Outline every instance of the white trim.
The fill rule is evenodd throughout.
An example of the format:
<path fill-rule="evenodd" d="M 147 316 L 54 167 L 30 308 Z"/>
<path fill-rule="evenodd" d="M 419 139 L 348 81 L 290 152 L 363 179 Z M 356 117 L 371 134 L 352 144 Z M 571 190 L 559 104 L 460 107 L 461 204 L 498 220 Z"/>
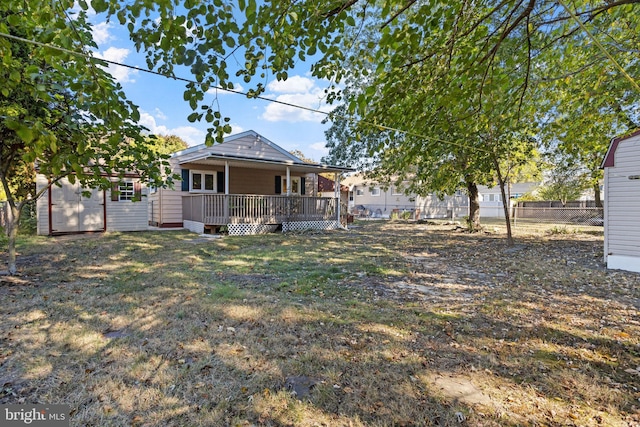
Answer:
<path fill-rule="evenodd" d="M 122 180 L 118 184 L 118 202 L 134 201 L 135 197 L 135 185 L 134 181 L 129 179 Z M 130 186 L 130 189 L 126 187 L 123 191 L 123 186 L 128 187 Z"/>
<path fill-rule="evenodd" d="M 375 197 L 380 197 L 381 195 L 381 189 L 379 186 L 369 187 L 370 196 Z M 374 190 L 377 190 L 377 194 L 374 193 Z"/>
<path fill-rule="evenodd" d="M 607 269 L 617 269 L 640 273 L 640 257 L 627 256 L 619 255 L 611 255 L 611 254 L 607 256 Z"/>
<path fill-rule="evenodd" d="M 301 177 L 297 176 L 291 176 L 288 169 L 285 177 L 281 176 L 281 185 L 282 193 L 288 195 L 301 195 Z M 290 182 L 297 185 L 297 191 L 292 191 L 290 187 L 292 187 L 287 185 Z"/>
<path fill-rule="evenodd" d="M 189 192 L 194 193 L 217 193 L 217 171 L 205 170 L 189 170 L 190 174 L 189 185 Z M 193 188 L 194 180 L 194 174 L 201 175 L 201 183 L 203 188 L 197 189 Z M 210 190 L 204 188 L 205 185 L 206 175 L 211 175 L 213 180 L 212 185 L 212 189 Z"/>

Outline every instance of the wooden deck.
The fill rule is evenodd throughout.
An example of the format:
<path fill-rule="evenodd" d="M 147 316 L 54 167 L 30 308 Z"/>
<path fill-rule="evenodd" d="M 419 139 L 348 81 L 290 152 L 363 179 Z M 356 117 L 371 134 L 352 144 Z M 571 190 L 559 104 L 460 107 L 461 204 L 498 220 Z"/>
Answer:
<path fill-rule="evenodd" d="M 204 223 L 206 225 L 217 226 L 231 224 L 281 224 L 285 222 L 306 221 L 319 221 L 336 219 L 336 198 L 300 196 L 237 195 L 213 194 L 192 194 L 182 196 L 183 219 Z"/>

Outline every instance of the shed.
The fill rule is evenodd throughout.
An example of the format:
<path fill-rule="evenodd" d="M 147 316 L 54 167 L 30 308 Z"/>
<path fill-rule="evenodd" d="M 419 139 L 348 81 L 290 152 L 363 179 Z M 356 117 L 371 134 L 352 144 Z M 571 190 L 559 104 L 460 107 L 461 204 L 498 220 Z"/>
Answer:
<path fill-rule="evenodd" d="M 640 129 L 628 135 L 612 139 L 604 160 L 601 166 L 604 170 L 604 259 L 608 268 L 640 272 L 640 224 L 638 220 L 640 213 Z"/>
<path fill-rule="evenodd" d="M 148 219 L 146 187 L 137 176 L 129 176 L 116 182 L 114 177 L 112 190 L 86 189 L 80 187 L 78 181 L 72 184 L 65 178 L 61 179 L 58 185 L 50 185 L 47 177 L 41 174 L 36 174 L 36 181 L 37 190 L 50 186 L 37 201 L 37 235 L 50 235 L 107 231 L 140 231 L 148 229 Z M 90 198 L 83 195 L 83 191 L 90 191 Z"/>

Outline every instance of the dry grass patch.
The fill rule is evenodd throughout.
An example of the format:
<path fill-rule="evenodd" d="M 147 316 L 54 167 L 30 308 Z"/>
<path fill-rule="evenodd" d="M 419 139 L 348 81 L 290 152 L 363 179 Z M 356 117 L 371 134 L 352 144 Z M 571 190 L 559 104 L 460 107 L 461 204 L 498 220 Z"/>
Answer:
<path fill-rule="evenodd" d="M 0 403 L 65 403 L 72 406 L 71 425 L 236 426 L 369 426 L 452 425 L 497 426 L 536 425 L 625 426 L 640 424 L 640 362 L 640 275 L 604 270 L 602 263 L 602 236 L 590 230 L 554 233 L 545 230 L 517 229 L 517 246 L 507 249 L 498 224 L 491 234 L 466 234 L 447 226 L 371 221 L 346 232 L 282 234 L 197 241 L 187 232 L 137 233 L 24 239 L 19 247 L 20 280 L 0 283 L 3 304 L 0 308 Z"/>

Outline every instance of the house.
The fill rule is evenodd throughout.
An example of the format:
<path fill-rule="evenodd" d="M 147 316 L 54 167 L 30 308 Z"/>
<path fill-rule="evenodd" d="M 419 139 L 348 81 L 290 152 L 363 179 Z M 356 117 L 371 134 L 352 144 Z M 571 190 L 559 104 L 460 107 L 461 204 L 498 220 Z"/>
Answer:
<path fill-rule="evenodd" d="M 396 215 L 400 217 L 405 216 L 412 219 L 431 218 L 457 218 L 468 215 L 468 197 L 458 190 L 454 195 L 441 198 L 434 194 L 423 196 L 405 193 L 405 188 L 409 187 L 407 181 L 399 185 L 383 186 L 378 183 L 366 180 L 360 173 L 345 178 L 343 182 L 349 187 L 349 198 L 348 205 L 350 213 L 357 217 L 391 218 Z"/>
<path fill-rule="evenodd" d="M 504 212 L 501 189 L 499 185 L 489 187 L 480 185 L 478 187 L 480 211 L 481 217 L 488 218 L 504 218 Z M 533 182 L 534 183 L 516 183 L 510 184 L 508 196 L 512 202 L 512 203 L 524 195 L 532 192 L 541 184 Z"/>
<path fill-rule="evenodd" d="M 85 197 L 77 181 L 72 185 L 66 177 L 59 181 L 59 185 L 50 185 L 47 177 L 41 174 L 36 174 L 36 191 L 49 187 L 36 202 L 37 220 L 37 235 L 50 235 L 102 231 L 139 231 L 148 229 L 146 187 L 136 175 L 125 176 L 123 180 L 113 183 L 113 188 L 109 190 L 92 189 L 90 197 Z"/>
<path fill-rule="evenodd" d="M 319 172 L 333 172 L 338 182 L 338 174 L 352 169 L 327 165 L 306 163 L 254 131 L 247 131 L 225 138 L 223 143 L 210 146 L 198 145 L 173 154 L 169 161 L 173 172 L 182 177 L 180 183 L 173 189 L 151 189 L 148 199 L 150 224 L 160 227 L 184 227 L 195 232 L 214 231 L 226 228 L 230 234 L 253 234 L 273 231 L 279 228 L 285 231 L 313 228 L 322 229 L 339 228 L 341 213 L 337 193 L 332 197 L 320 197 L 317 190 Z"/>
<path fill-rule="evenodd" d="M 321 175 L 318 175 L 318 179 L 317 186 L 318 196 L 323 197 L 335 197 L 335 181 L 325 177 Z M 345 185 L 340 185 L 340 200 L 342 205 L 347 206 L 348 201 L 349 187 Z"/>
<path fill-rule="evenodd" d="M 638 216 L 640 209 L 640 129 L 629 135 L 612 139 L 601 167 L 604 169 L 604 260 L 608 268 L 640 272 L 640 222 Z"/>

